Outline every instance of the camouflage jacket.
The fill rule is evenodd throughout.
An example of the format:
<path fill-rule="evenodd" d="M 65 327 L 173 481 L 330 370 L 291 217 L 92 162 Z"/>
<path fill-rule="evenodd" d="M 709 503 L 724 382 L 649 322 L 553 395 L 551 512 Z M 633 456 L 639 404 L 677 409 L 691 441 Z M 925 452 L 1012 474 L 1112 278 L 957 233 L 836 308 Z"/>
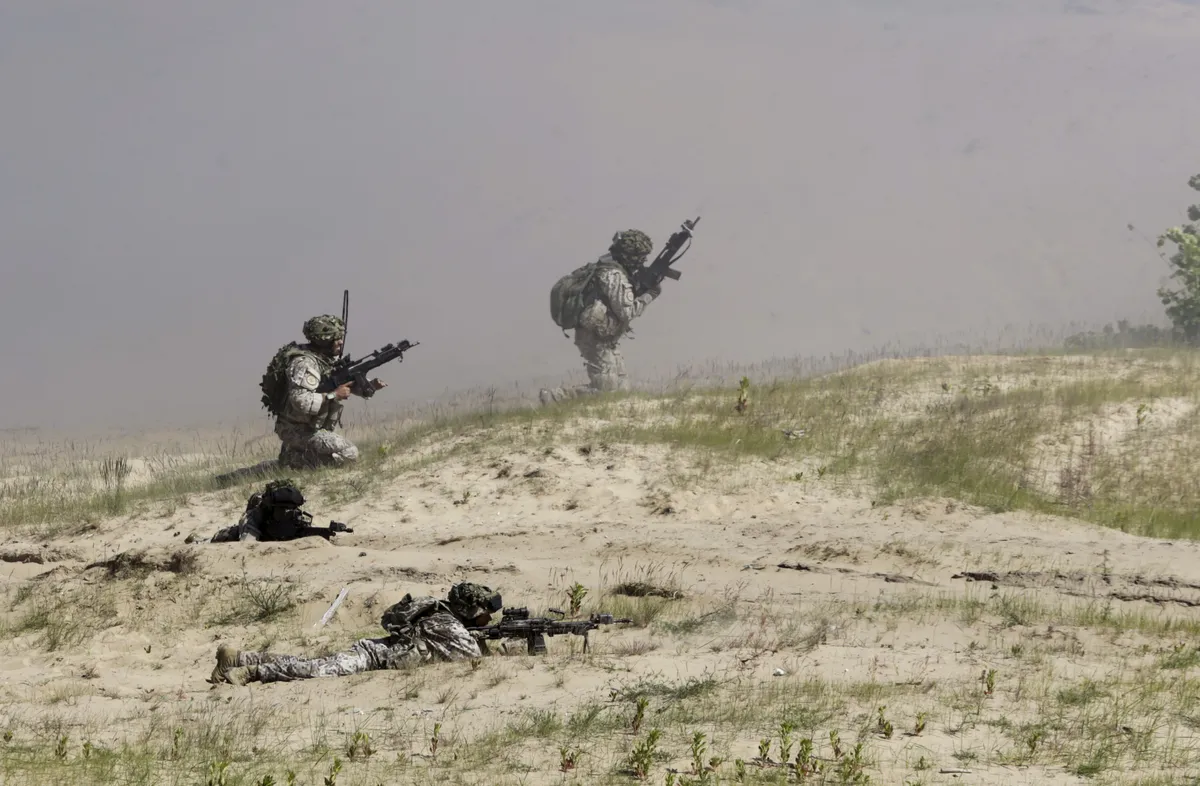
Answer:
<path fill-rule="evenodd" d="M 584 307 L 578 322 L 579 327 L 603 338 L 616 338 L 628 331 L 631 322 L 643 313 L 647 305 L 655 299 L 658 293 L 653 291 L 636 296 L 634 286 L 627 273 L 618 264 L 602 264 L 591 284 L 590 301 Z M 611 254 L 600 258 L 600 262 L 611 262 Z"/>

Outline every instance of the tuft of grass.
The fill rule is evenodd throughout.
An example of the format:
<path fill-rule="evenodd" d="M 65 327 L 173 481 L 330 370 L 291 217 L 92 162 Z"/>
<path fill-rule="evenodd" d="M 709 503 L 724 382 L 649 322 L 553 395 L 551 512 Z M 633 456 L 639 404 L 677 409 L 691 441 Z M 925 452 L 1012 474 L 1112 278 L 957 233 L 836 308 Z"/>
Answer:
<path fill-rule="evenodd" d="M 214 620 L 214 624 L 223 625 L 270 622 L 295 609 L 299 604 L 298 590 L 294 582 L 250 577 L 243 568 L 243 575 L 235 585 L 232 597 L 222 604 L 222 611 Z"/>

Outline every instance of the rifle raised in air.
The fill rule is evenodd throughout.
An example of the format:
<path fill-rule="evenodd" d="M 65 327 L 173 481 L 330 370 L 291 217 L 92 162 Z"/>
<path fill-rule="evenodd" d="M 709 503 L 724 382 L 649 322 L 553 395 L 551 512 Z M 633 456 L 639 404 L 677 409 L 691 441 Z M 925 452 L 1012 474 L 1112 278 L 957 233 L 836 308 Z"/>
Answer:
<path fill-rule="evenodd" d="M 348 289 L 344 290 L 342 315 L 343 329 L 343 351 L 340 360 L 346 358 L 348 354 L 348 346 L 347 342 L 348 334 L 349 293 Z"/>
<path fill-rule="evenodd" d="M 695 226 L 700 220 L 699 216 L 693 220 L 685 220 L 678 231 L 672 234 L 653 261 L 635 273 L 634 280 L 635 290 L 640 294 L 659 285 L 665 277 L 678 281 L 682 273 L 672 267 L 688 251 Z M 680 251 L 685 241 L 689 244 Z"/>

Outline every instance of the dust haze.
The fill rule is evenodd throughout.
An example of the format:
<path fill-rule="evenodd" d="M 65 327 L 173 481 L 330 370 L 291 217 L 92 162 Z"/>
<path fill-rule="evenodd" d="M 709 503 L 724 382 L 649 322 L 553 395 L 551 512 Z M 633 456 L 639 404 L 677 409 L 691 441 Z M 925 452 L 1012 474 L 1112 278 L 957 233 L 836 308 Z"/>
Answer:
<path fill-rule="evenodd" d="M 422 345 L 380 372 L 395 400 L 434 396 L 445 390 L 567 375 L 581 368 L 575 348 L 549 320 L 548 289 L 559 276 L 603 253 L 614 230 L 641 227 L 659 246 L 684 218 L 702 215 L 695 244 L 623 348 L 634 375 L 704 359 L 748 360 L 873 346 L 895 340 L 1016 323 L 1155 317 L 1161 310 L 1154 292 L 1168 269 L 1128 223 L 1150 235 L 1182 219 L 1187 178 L 1200 167 L 1194 76 L 1200 69 L 1200 5 L 1176 2 L 678 2 L 315 2 L 83 2 L 11 0 L 0 7 L 0 322 L 5 338 L 2 427 L 129 426 L 261 416 L 257 382 L 269 358 L 313 314 L 339 312 L 343 288 L 351 289 L 350 351 L 355 355 L 405 337 Z"/>

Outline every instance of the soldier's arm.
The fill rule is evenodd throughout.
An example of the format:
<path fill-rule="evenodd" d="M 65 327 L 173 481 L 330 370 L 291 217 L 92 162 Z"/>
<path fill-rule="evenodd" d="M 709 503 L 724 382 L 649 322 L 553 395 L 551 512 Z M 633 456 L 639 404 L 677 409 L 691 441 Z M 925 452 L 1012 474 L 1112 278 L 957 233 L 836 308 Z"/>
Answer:
<path fill-rule="evenodd" d="M 598 284 L 601 296 L 609 308 L 620 321 L 628 323 L 642 314 L 648 304 L 654 300 L 657 295 L 655 291 L 647 292 L 640 296 L 635 296 L 633 285 L 623 272 L 615 269 L 605 269 L 600 272 Z"/>
<path fill-rule="evenodd" d="M 431 654 L 448 661 L 479 658 L 483 655 L 480 643 L 466 628 L 463 624 L 450 613 L 440 612 L 423 618 L 417 622 L 418 630 Z"/>
<path fill-rule="evenodd" d="M 320 370 L 316 362 L 311 357 L 299 356 L 292 360 L 288 368 L 288 402 L 296 411 L 309 416 L 321 415 L 331 406 L 334 394 L 323 394 L 315 392 L 321 380 Z"/>

